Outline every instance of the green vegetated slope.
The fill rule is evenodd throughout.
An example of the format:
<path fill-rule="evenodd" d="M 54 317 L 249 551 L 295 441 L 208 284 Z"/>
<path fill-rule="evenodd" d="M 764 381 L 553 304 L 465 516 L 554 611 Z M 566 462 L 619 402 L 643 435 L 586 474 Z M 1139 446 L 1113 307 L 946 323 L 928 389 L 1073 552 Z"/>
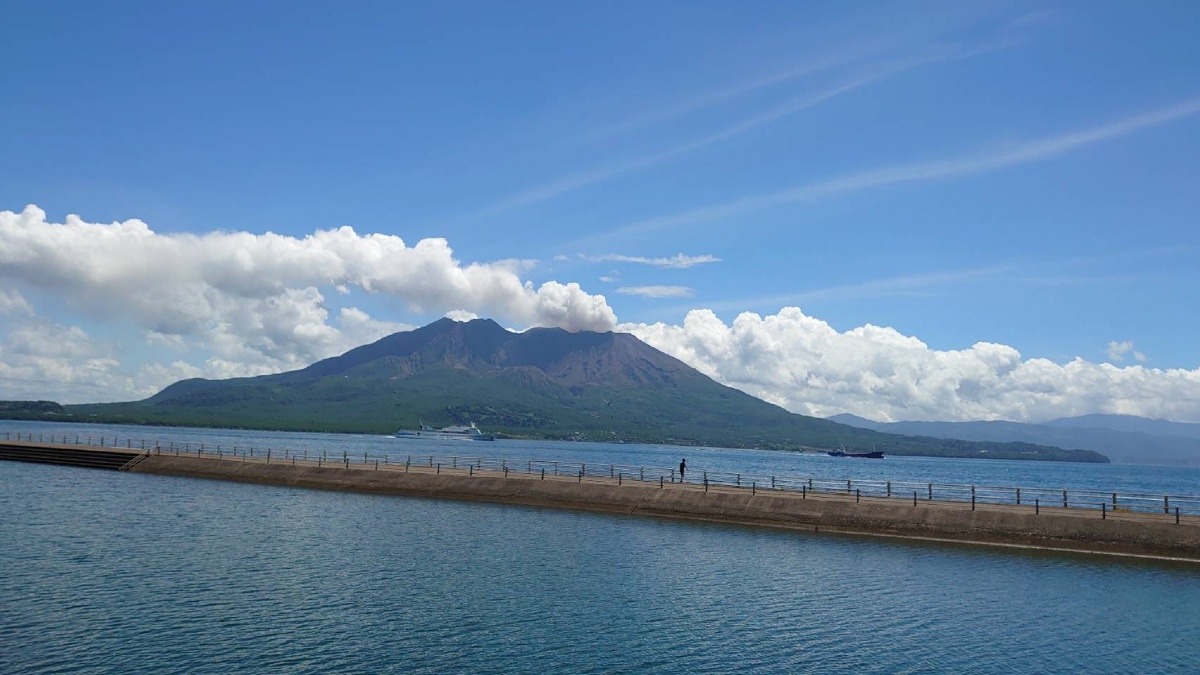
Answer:
<path fill-rule="evenodd" d="M 398 333 L 298 371 L 274 375 L 218 381 L 184 380 L 143 401 L 107 404 L 69 405 L 55 418 L 83 421 L 377 433 L 416 427 L 419 421 L 435 426 L 473 422 L 490 432 L 522 437 L 791 449 L 837 448 L 874 449 L 897 455 L 958 456 L 1106 462 L 1098 453 L 1018 443 L 975 442 L 888 434 L 795 414 L 714 381 L 690 367 L 626 334 L 534 329 L 516 335 L 487 319 L 461 323 L 444 319 L 414 331 Z"/>

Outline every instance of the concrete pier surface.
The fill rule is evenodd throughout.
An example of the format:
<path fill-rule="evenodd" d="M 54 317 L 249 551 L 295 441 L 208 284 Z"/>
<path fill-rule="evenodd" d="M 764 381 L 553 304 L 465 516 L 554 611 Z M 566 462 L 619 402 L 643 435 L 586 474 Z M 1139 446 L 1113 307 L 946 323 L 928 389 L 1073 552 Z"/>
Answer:
<path fill-rule="evenodd" d="M 552 507 L 805 530 L 813 532 L 854 534 L 1178 560 L 1200 564 L 1200 516 L 1131 511 L 1099 511 L 1091 509 L 918 500 L 908 497 L 874 497 L 857 499 L 854 494 L 792 491 L 673 482 L 641 481 L 628 477 L 584 476 L 426 466 L 258 457 L 173 454 L 149 449 L 121 467 L 132 472 L 314 488 Z M 7 443 L 2 446 L 36 446 L 39 453 L 54 448 L 49 444 Z M 74 452 L 82 448 L 74 445 L 57 447 Z"/>

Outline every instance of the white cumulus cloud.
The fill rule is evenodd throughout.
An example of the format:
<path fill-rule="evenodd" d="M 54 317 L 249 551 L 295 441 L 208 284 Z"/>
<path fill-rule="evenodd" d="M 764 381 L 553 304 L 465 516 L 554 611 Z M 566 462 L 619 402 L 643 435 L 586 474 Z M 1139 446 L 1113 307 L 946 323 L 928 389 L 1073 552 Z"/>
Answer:
<path fill-rule="evenodd" d="M 7 315 L 32 315 L 34 310 L 21 294 L 15 291 L 7 291 L 0 288 L 0 316 Z"/>
<path fill-rule="evenodd" d="M 272 234 L 216 231 L 201 235 L 157 233 L 139 219 L 100 225 L 69 215 L 62 224 L 47 222 L 45 211 L 30 205 L 21 212 L 0 211 L 0 278 L 55 293 L 76 309 L 98 320 L 130 322 L 154 334 L 199 339 L 216 350 L 218 357 L 279 367 L 310 362 L 345 344 L 345 336 L 331 323 L 324 292 L 358 291 L 391 296 L 420 312 L 460 311 L 499 317 L 515 324 L 556 326 L 572 330 L 608 330 L 617 322 L 603 296 L 586 294 L 577 284 L 550 281 L 537 286 L 518 277 L 530 262 L 521 260 L 462 264 L 444 239 L 423 239 L 411 247 L 396 235 L 360 234 L 349 227 L 318 231 L 301 238 Z M 0 299 L 0 310 L 13 312 L 26 305 L 20 295 L 7 290 Z"/>
<path fill-rule="evenodd" d="M 0 399 L 93 400 L 109 400 L 132 388 L 132 381 L 121 372 L 118 359 L 102 345 L 97 343 L 80 327 L 57 324 L 36 317 L 9 329 L 0 344 Z M 28 392 L 38 392 L 33 397 Z"/>
<path fill-rule="evenodd" d="M 792 306 L 768 317 L 744 312 L 727 325 L 710 310 L 692 310 L 681 325 L 655 324 L 623 324 L 617 329 L 631 333 L 720 381 L 799 413 L 820 416 L 849 412 L 881 421 L 999 419 L 1033 421 L 1098 412 L 1129 414 L 1189 421 L 1200 420 L 1200 370 L 1152 369 L 1137 365 L 1125 367 L 1093 363 L 1077 358 L 1063 365 L 1043 358 L 1025 359 L 1011 346 L 982 342 L 961 350 L 935 350 L 916 338 L 885 327 L 866 325 L 842 332 Z"/>

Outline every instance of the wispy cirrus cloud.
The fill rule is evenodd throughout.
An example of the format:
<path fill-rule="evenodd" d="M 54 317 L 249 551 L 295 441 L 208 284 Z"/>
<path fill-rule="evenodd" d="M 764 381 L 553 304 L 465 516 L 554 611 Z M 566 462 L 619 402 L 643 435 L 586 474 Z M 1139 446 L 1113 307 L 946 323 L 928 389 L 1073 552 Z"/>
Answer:
<path fill-rule="evenodd" d="M 1122 274 L 1091 271 L 1096 268 L 1107 269 L 1130 262 L 1193 255 L 1198 249 L 1190 245 L 1126 251 L 1119 254 L 1088 256 L 1059 260 L 1013 260 L 969 268 L 940 270 L 916 274 L 903 274 L 839 285 L 814 288 L 783 294 L 739 298 L 706 303 L 706 308 L 716 311 L 734 311 L 774 308 L 791 305 L 805 305 L 818 302 L 843 301 L 904 296 L 931 296 L 965 284 L 995 281 L 1041 287 L 1109 284 L 1145 278 L 1145 272 Z M 692 308 L 682 306 L 675 309 L 686 311 Z"/>
<path fill-rule="evenodd" d="M 1200 114 L 1200 96 L 1179 103 L 1121 119 L 1114 122 L 1060 135 L 1011 145 L 987 152 L 946 159 L 912 163 L 854 173 L 766 194 L 750 196 L 728 202 L 638 221 L 590 238 L 595 239 L 618 235 L 640 233 L 734 216 L 791 203 L 807 201 L 893 185 L 953 179 L 1050 159 L 1102 142 L 1118 138 Z"/>
<path fill-rule="evenodd" d="M 647 285 L 645 286 L 627 286 L 618 288 L 617 292 L 621 294 L 651 298 L 686 298 L 694 296 L 694 289 L 685 286 L 665 285 Z"/>
<path fill-rule="evenodd" d="M 848 284 L 819 288 L 793 293 L 706 303 L 706 308 L 719 311 L 800 305 L 821 301 L 843 301 L 855 299 L 889 297 L 908 295 L 928 294 L 941 287 L 997 277 L 1015 270 L 1014 265 L 997 265 L 972 269 L 952 270 L 909 275 L 903 275 Z"/>
<path fill-rule="evenodd" d="M 868 66 L 859 66 L 839 84 L 793 97 L 758 114 L 747 117 L 710 134 L 665 149 L 628 160 L 587 169 L 533 187 L 499 201 L 483 209 L 479 215 L 493 215 L 548 200 L 566 193 L 629 173 L 642 170 L 747 133 L 817 106 L 879 80 L 921 67 L 948 61 L 962 59 L 1010 47 L 1018 43 L 1017 39 L 1007 39 L 969 48 L 943 48 L 917 56 L 881 60 Z M 714 97 L 711 102 L 722 101 L 742 93 L 747 93 L 775 83 L 799 77 L 800 72 L 786 77 L 767 78 L 761 82 Z M 704 106 L 692 105 L 689 110 Z"/>
<path fill-rule="evenodd" d="M 591 262 L 620 262 L 640 264 L 667 268 L 686 269 L 699 265 L 719 262 L 723 259 L 710 254 L 690 255 L 680 253 L 673 256 L 652 258 L 648 257 L 617 254 L 577 254 L 582 259 Z"/>

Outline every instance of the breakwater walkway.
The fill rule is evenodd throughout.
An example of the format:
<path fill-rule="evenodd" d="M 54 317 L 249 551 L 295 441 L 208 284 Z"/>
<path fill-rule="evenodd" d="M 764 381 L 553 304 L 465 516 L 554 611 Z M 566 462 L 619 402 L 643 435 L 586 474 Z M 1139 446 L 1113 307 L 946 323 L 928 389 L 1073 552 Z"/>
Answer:
<path fill-rule="evenodd" d="M 668 469 L 585 465 L 554 462 L 430 456 L 408 457 L 402 462 L 363 455 L 311 456 L 277 451 L 183 445 L 117 448 L 12 439 L 0 441 L 0 458 L 120 469 L 137 472 L 279 485 L 579 509 L 835 533 L 854 534 L 1174 559 L 1200 563 L 1200 514 L 1193 512 L 1200 498 L 1166 496 L 1153 498 L 1153 508 L 1144 508 L 1149 495 L 1119 495 L 1074 494 L 1044 502 L 1035 489 L 921 485 L 876 482 L 830 481 L 689 473 L 685 482 Z M 108 457 L 103 467 L 88 458 Z"/>

